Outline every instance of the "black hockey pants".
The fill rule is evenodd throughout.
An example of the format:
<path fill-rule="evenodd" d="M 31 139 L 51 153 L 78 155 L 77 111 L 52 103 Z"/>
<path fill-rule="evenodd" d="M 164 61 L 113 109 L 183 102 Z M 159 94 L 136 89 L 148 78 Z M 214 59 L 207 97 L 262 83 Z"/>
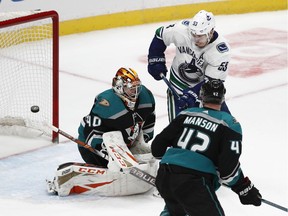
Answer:
<path fill-rule="evenodd" d="M 96 165 L 102 167 L 107 167 L 108 161 L 101 157 L 95 154 L 89 150 L 83 147 L 79 146 L 78 145 L 78 149 L 81 155 L 81 156 L 83 159 L 87 164 L 91 164 Z"/>
<path fill-rule="evenodd" d="M 185 215 L 194 216 L 223 216 L 225 215 L 220 203 L 219 202 L 214 189 L 212 185 L 212 175 L 201 173 L 190 169 L 174 165 L 160 164 L 160 165 L 156 179 L 156 186 L 158 190 L 165 202 L 171 216 L 187 216 Z"/>

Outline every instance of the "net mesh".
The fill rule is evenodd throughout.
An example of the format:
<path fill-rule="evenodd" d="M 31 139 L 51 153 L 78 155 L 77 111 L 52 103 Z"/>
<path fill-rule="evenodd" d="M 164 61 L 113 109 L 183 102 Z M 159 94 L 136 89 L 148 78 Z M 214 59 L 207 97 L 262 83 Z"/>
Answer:
<path fill-rule="evenodd" d="M 19 19 L 13 19 L 39 12 L 26 12 L 0 13 L 0 70 L 1 74 L 0 85 L 1 90 L 0 117 L 0 126 L 7 128 L 7 126 L 17 125 L 19 122 L 14 119 L 21 119 L 26 123 L 19 126 L 23 127 L 38 128 L 41 124 L 52 124 L 52 104 L 53 96 L 52 92 L 53 86 L 52 57 L 53 53 L 53 33 L 52 20 L 48 18 L 35 21 L 20 23 Z M 7 27 L 3 27 L 3 21 L 11 19 L 15 20 L 15 25 Z M 41 109 L 36 113 L 31 112 L 31 106 L 36 105 Z M 51 136 L 52 132 L 48 128 L 45 132 L 46 135 Z"/>

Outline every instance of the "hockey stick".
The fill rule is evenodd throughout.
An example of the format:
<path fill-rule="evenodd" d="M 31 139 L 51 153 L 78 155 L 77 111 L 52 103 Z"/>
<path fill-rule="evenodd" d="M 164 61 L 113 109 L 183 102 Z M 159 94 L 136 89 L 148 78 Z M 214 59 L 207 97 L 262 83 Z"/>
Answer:
<path fill-rule="evenodd" d="M 175 89 L 172 85 L 167 79 L 162 72 L 161 74 L 160 72 L 160 77 L 162 77 L 162 78 L 167 85 L 170 90 L 171 92 L 172 90 L 173 95 L 179 99 L 180 99 L 180 95 L 177 93 Z M 195 99 L 195 102 L 201 103 L 201 101 L 199 99 L 197 94 L 192 91 L 193 94 L 192 94 Z"/>
<path fill-rule="evenodd" d="M 147 173 L 136 167 L 132 167 L 130 171 L 130 174 L 144 181 L 153 186 L 155 186 L 155 182 L 156 178 L 153 176 Z M 277 208 L 286 212 L 288 212 L 288 209 L 284 207 L 272 202 L 265 199 L 261 198 L 261 201 L 266 204 L 271 206 Z"/>
<path fill-rule="evenodd" d="M 155 187 L 155 182 L 156 178 L 148 173 L 142 170 L 137 167 L 133 167 L 131 168 L 129 173 L 135 177 L 142 180 L 143 181 L 144 181 L 149 184 Z"/>
<path fill-rule="evenodd" d="M 288 212 L 288 208 L 284 207 L 272 202 L 265 199 L 261 198 L 261 201 L 266 204 L 279 209 L 283 211 Z"/>
<path fill-rule="evenodd" d="M 58 133 L 72 141 L 87 149 L 96 154 L 105 157 L 106 155 L 100 152 L 93 148 L 89 145 L 80 140 L 75 138 L 67 133 L 52 125 L 48 125 L 54 132 Z"/>
<path fill-rule="evenodd" d="M 123 152 L 119 154 L 117 152 L 119 149 L 112 146 L 112 148 L 110 148 L 111 153 L 112 152 L 111 156 L 117 163 L 121 168 L 130 168 L 129 174 L 130 174 L 146 182 L 155 186 L 155 177 L 152 176 L 148 173 L 136 167 L 134 167 L 140 165 L 132 154 L 132 152 L 130 157 L 129 153 L 127 155 L 131 158 L 127 161 L 132 164 L 127 167 L 127 165 L 122 165 L 123 161 L 126 163 L 121 157 L 123 153 Z M 94 153 L 98 155 L 104 154 L 98 151 L 87 144 L 75 138 L 67 133 L 52 125 L 48 125 L 53 131 L 62 135 L 72 141 L 80 145 Z M 124 158 L 127 159 L 127 158 L 128 157 Z"/>
<path fill-rule="evenodd" d="M 163 73 L 160 73 L 160 76 L 167 85 L 169 89 L 170 89 L 174 96 L 178 98 L 179 100 L 180 98 L 180 96 L 179 95 L 171 84 L 164 75 Z"/>
<path fill-rule="evenodd" d="M 109 154 L 113 159 L 118 164 L 120 168 L 129 168 L 140 165 L 137 160 L 126 146 L 124 146 L 124 141 L 122 137 L 121 132 L 113 134 L 108 132 L 103 134 L 103 139 Z M 97 150 L 93 148 L 89 145 L 65 132 L 56 127 L 52 125 L 48 125 L 53 131 L 62 135 L 72 141 L 89 150 L 92 152 L 105 158 L 106 155 Z M 113 144 L 113 140 L 115 144 L 115 138 L 119 144 L 120 143 L 122 144 L 120 145 Z M 120 136 L 121 134 L 121 138 L 120 140 Z"/>

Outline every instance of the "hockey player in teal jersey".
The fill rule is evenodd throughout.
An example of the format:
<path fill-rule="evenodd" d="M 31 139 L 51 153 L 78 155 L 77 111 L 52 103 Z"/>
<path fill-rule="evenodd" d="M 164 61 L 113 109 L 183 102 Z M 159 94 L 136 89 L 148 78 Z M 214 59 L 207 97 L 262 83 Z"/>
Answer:
<path fill-rule="evenodd" d="M 224 102 L 225 88 L 221 80 L 212 80 L 204 83 L 201 88 L 200 93 L 200 98 L 203 104 L 203 108 L 190 108 L 181 112 L 161 133 L 156 136 L 152 143 L 152 153 L 154 157 L 161 159 L 160 165 L 156 179 L 156 186 L 160 194 L 165 200 L 166 206 L 161 215 L 180 216 L 190 215 L 197 216 L 204 216 L 208 215 L 219 216 L 223 216 L 224 212 L 218 199 L 215 192 L 221 184 L 227 186 L 237 193 L 242 204 L 251 204 L 257 206 L 261 206 L 261 196 L 258 190 L 251 182 L 248 177 L 245 177 L 241 169 L 239 160 L 242 150 L 242 131 L 240 123 L 232 116 L 226 112 L 220 111 L 221 105 Z"/>
<path fill-rule="evenodd" d="M 153 138 L 155 119 L 155 102 L 152 94 L 141 82 L 135 70 L 128 68 L 120 68 L 116 74 L 112 81 L 112 88 L 105 91 L 97 95 L 92 108 L 89 114 L 83 118 L 79 127 L 78 132 L 79 134 L 78 139 L 92 146 L 99 154 L 95 154 L 80 146 L 78 148 L 83 159 L 86 163 L 106 167 L 108 162 L 108 156 L 105 145 L 103 143 L 102 136 L 105 132 L 116 131 L 121 131 L 125 142 L 129 148 L 134 146 L 136 140 L 143 134 L 144 141 L 147 142 Z"/>
<path fill-rule="evenodd" d="M 112 80 L 112 88 L 102 92 L 96 96 L 94 103 L 89 114 L 83 118 L 78 129 L 78 139 L 87 145 L 78 145 L 79 152 L 86 163 L 70 162 L 59 165 L 52 181 L 47 180 L 47 189 L 48 193 L 60 196 L 67 196 L 71 194 L 80 194 L 108 196 L 123 196 L 135 194 L 145 193 L 153 187 L 145 182 L 129 174 L 125 168 L 138 161 L 141 169 L 151 175 L 156 175 L 157 167 L 156 159 L 152 157 L 150 144 L 146 143 L 153 138 L 155 119 L 155 102 L 152 94 L 141 82 L 136 72 L 130 68 L 120 68 Z M 94 150 L 88 149 L 81 146 L 91 146 Z"/>

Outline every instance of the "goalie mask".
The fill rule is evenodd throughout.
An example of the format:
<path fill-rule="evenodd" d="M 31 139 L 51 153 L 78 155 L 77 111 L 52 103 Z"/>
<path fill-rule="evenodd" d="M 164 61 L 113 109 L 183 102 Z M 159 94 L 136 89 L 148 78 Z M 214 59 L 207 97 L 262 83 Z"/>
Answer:
<path fill-rule="evenodd" d="M 121 67 L 117 72 L 115 76 L 112 81 L 112 87 L 115 93 L 120 97 L 121 97 L 126 104 L 130 109 L 134 109 L 135 104 L 138 97 L 141 91 L 142 85 L 141 87 L 141 82 L 136 71 L 130 68 L 125 68 Z"/>
<path fill-rule="evenodd" d="M 225 100 L 225 96 L 226 90 L 222 81 L 218 79 L 219 80 L 213 80 L 207 81 L 201 86 L 200 93 L 200 99 L 201 99 L 203 103 L 209 103 L 216 104 L 220 105 Z"/>
<path fill-rule="evenodd" d="M 202 40 L 202 44 L 206 44 L 204 45 L 200 46 L 203 47 L 207 44 L 208 44 L 212 36 L 214 28 L 215 28 L 215 20 L 214 15 L 210 12 L 204 11 L 206 10 L 201 10 L 195 15 L 189 23 L 189 29 L 193 39 L 194 39 L 196 44 L 197 44 L 197 40 Z"/>

